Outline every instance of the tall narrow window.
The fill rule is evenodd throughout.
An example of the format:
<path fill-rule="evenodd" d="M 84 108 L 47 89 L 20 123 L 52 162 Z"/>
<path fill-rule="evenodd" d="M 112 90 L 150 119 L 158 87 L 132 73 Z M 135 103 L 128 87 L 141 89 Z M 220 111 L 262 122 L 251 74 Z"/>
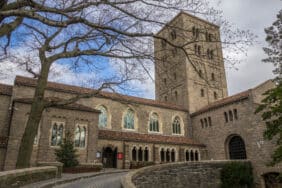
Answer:
<path fill-rule="evenodd" d="M 238 117 L 237 109 L 235 109 L 233 111 L 234 113 L 234 117 L 237 121 Z"/>
<path fill-rule="evenodd" d="M 212 59 L 213 61 L 214 57 L 214 51 L 212 49 L 210 52 L 210 59 Z"/>
<path fill-rule="evenodd" d="M 199 36 L 199 29 L 197 27 L 196 32 L 196 38 L 200 37 Z"/>
<path fill-rule="evenodd" d="M 193 26 L 192 31 L 193 36 L 196 36 L 196 28 L 194 27 Z"/>
<path fill-rule="evenodd" d="M 211 117 L 208 117 L 208 122 L 209 126 L 213 126 L 212 125 Z"/>
<path fill-rule="evenodd" d="M 176 90 L 175 93 L 175 101 L 178 101 L 178 94 Z"/>
<path fill-rule="evenodd" d="M 204 118 L 204 121 L 205 127 L 208 127 L 208 123 L 206 118 Z"/>
<path fill-rule="evenodd" d="M 201 55 L 201 46 L 198 46 L 198 55 Z"/>
<path fill-rule="evenodd" d="M 162 147 L 160 154 L 161 162 L 164 162 L 165 160 L 165 152 L 163 148 Z"/>
<path fill-rule="evenodd" d="M 201 123 L 201 127 L 204 128 L 204 123 L 202 118 L 200 121 Z"/>
<path fill-rule="evenodd" d="M 205 96 L 204 89 L 201 89 L 201 97 L 204 97 Z"/>
<path fill-rule="evenodd" d="M 217 100 L 218 96 L 216 92 L 214 92 L 214 99 Z"/>
<path fill-rule="evenodd" d="M 172 149 L 171 154 L 171 161 L 174 162 L 175 162 L 175 151 L 176 150 Z"/>
<path fill-rule="evenodd" d="M 231 110 L 229 112 L 229 120 L 232 121 L 233 121 L 233 114 Z"/>
<path fill-rule="evenodd" d="M 144 154 L 144 161 L 149 161 L 149 151 L 147 147 L 145 147 Z"/>
<path fill-rule="evenodd" d="M 207 49 L 207 58 L 210 59 L 210 51 L 211 50 Z"/>
<path fill-rule="evenodd" d="M 165 86 L 166 84 L 167 86 L 167 81 L 165 77 L 163 80 Z"/>
<path fill-rule="evenodd" d="M 224 112 L 225 121 L 227 124 L 228 120 L 228 116 L 227 112 Z"/>
<path fill-rule="evenodd" d="M 202 78 L 203 78 L 203 75 L 202 70 L 199 70 L 199 77 Z"/>
<path fill-rule="evenodd" d="M 64 123 L 54 122 L 52 126 L 51 144 L 51 146 L 57 146 L 61 144 L 62 140 L 64 127 Z"/>
<path fill-rule="evenodd" d="M 166 41 L 165 40 L 161 40 L 162 48 L 165 48 L 166 46 Z"/>
<path fill-rule="evenodd" d="M 75 141 L 74 143 L 75 147 L 81 147 L 81 148 L 85 147 L 86 137 L 86 127 L 82 125 L 77 125 L 75 131 Z"/>
<path fill-rule="evenodd" d="M 164 99 L 167 103 L 168 100 L 167 95 L 166 97 L 165 95 Z"/>
<path fill-rule="evenodd" d="M 137 153 L 136 148 L 135 146 L 132 150 L 132 160 L 135 161 L 137 160 Z"/>
<path fill-rule="evenodd" d="M 180 119 L 177 115 L 177 117 L 175 117 L 172 125 L 173 130 L 173 134 L 181 134 L 181 130 Z"/>
<path fill-rule="evenodd" d="M 124 117 L 124 128 L 127 129 L 134 129 L 134 111 L 130 109 L 128 109 Z"/>
<path fill-rule="evenodd" d="M 104 106 L 100 106 L 99 105 L 98 110 L 100 110 L 101 113 L 99 115 L 99 119 L 98 126 L 101 127 L 107 127 L 107 118 L 108 114 L 106 108 Z"/>
<path fill-rule="evenodd" d="M 138 151 L 138 161 L 143 161 L 143 151 L 141 147 L 140 147 Z"/>
<path fill-rule="evenodd" d="M 211 80 L 214 81 L 215 80 L 215 76 L 213 72 L 211 75 Z"/>
<path fill-rule="evenodd" d="M 149 130 L 153 132 L 159 132 L 159 119 L 157 114 L 155 113 L 153 113 L 150 117 L 150 125 Z"/>

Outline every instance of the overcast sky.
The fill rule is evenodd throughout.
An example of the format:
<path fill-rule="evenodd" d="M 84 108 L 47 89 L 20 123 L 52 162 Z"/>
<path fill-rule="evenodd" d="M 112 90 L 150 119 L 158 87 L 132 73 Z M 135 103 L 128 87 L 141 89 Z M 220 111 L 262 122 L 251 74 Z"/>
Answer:
<path fill-rule="evenodd" d="M 272 70 L 273 68 L 270 64 L 266 64 L 260 61 L 266 56 L 261 48 L 266 46 L 264 28 L 269 27 L 274 21 L 279 10 L 282 9 L 282 0 L 222 0 L 220 5 L 226 19 L 231 22 L 235 24 L 238 28 L 245 29 L 249 29 L 258 36 L 258 43 L 248 51 L 248 55 L 241 64 L 237 65 L 238 70 L 232 69 L 226 69 L 228 85 L 229 94 L 231 95 L 250 88 L 253 87 L 270 78 L 273 78 Z"/>

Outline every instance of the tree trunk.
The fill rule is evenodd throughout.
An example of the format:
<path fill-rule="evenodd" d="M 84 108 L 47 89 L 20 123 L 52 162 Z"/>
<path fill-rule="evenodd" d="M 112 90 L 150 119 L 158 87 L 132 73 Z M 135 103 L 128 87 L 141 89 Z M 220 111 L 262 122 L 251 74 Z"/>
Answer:
<path fill-rule="evenodd" d="M 50 67 L 50 63 L 42 63 L 42 66 L 40 75 L 37 81 L 37 84 L 35 88 L 35 91 L 31 108 L 25 131 L 22 138 L 21 143 L 18 154 L 16 168 L 28 168 L 30 164 L 30 161 L 33 148 L 34 139 L 37 134 L 38 129 L 44 108 L 44 94 L 47 84 L 48 76 Z"/>

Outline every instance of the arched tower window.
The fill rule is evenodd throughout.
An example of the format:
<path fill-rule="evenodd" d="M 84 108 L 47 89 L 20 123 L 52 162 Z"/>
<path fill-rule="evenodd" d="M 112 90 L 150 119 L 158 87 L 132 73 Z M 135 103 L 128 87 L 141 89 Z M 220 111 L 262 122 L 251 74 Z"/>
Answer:
<path fill-rule="evenodd" d="M 132 109 L 128 109 L 124 117 L 124 128 L 127 129 L 134 129 L 134 115 L 135 115 L 133 110 Z"/>
<path fill-rule="evenodd" d="M 245 159 L 247 158 L 246 153 L 245 144 L 243 139 L 239 136 L 233 136 L 230 140 L 228 144 L 229 154 L 230 159 Z"/>
<path fill-rule="evenodd" d="M 181 134 L 181 128 L 180 119 L 177 115 L 177 117 L 175 117 L 172 125 L 173 133 L 174 134 Z"/>
<path fill-rule="evenodd" d="M 159 132 L 159 118 L 157 113 L 153 113 L 150 117 L 150 125 L 149 130 L 153 132 Z"/>
<path fill-rule="evenodd" d="M 101 113 L 99 115 L 99 120 L 98 125 L 99 127 L 103 127 L 103 128 L 107 127 L 108 115 L 107 109 L 103 106 L 99 106 L 98 109 L 98 111 L 99 109 Z"/>

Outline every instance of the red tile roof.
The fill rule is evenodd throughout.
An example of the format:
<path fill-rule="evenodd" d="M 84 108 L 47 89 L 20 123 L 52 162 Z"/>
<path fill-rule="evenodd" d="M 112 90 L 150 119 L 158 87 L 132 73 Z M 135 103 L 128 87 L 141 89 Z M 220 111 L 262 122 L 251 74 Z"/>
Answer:
<path fill-rule="evenodd" d="M 72 110 L 85 111 L 89 112 L 100 113 L 100 111 L 83 105 L 75 103 L 71 103 L 73 104 L 70 104 L 62 106 L 57 106 L 54 108 L 67 109 Z M 31 98 L 17 98 L 12 101 L 16 102 L 30 104 L 31 104 L 33 99 Z M 47 98 L 46 100 L 48 100 Z M 52 100 L 54 100 L 53 98 Z"/>
<path fill-rule="evenodd" d="M 222 99 L 210 104 L 195 112 L 191 114 L 191 116 L 195 116 L 203 113 L 207 111 L 221 107 L 225 105 L 231 104 L 235 102 L 243 100 L 248 98 L 251 92 L 251 88 L 250 90 L 245 91 Z"/>
<path fill-rule="evenodd" d="M 12 91 L 13 87 L 11 85 L 1 84 L 0 85 L 0 94 L 2 95 L 6 95 L 11 96 L 12 95 Z"/>
<path fill-rule="evenodd" d="M 99 130 L 99 134 L 98 138 L 100 139 L 117 140 L 125 141 L 140 142 L 153 143 L 162 144 L 166 144 L 185 145 L 196 146 L 201 147 L 205 147 L 205 145 L 195 142 L 195 141 L 184 136 L 167 136 L 161 135 L 147 134 L 143 134 L 131 132 L 114 131 L 108 130 Z"/>
<path fill-rule="evenodd" d="M 124 95 L 121 94 L 102 91 L 98 91 L 100 92 L 94 96 L 96 97 L 113 99 L 111 100 L 113 100 L 140 104 L 154 106 L 164 108 L 177 110 L 184 111 L 189 111 L 185 108 L 174 104 L 166 103 L 154 100 Z M 47 89 L 56 91 L 77 94 L 82 94 L 94 92 L 93 93 L 97 92 L 97 90 L 82 87 L 74 86 L 63 84 L 52 82 L 48 82 L 47 87 Z M 30 86 L 35 87 L 37 83 L 35 79 L 19 76 L 17 76 L 15 80 L 15 85 Z"/>

